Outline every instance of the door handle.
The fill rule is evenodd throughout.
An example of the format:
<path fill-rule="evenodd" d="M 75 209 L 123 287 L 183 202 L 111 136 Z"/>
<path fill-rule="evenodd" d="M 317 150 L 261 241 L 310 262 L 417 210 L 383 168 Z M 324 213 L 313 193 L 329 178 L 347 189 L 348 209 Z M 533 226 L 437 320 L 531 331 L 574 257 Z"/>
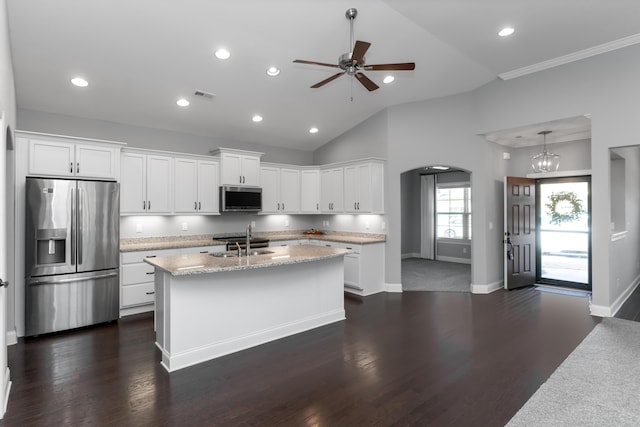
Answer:
<path fill-rule="evenodd" d="M 0 279 L 0 286 L 5 287 L 5 288 L 9 286 L 9 282 L 7 281 L 2 280 L 4 279 Z"/>

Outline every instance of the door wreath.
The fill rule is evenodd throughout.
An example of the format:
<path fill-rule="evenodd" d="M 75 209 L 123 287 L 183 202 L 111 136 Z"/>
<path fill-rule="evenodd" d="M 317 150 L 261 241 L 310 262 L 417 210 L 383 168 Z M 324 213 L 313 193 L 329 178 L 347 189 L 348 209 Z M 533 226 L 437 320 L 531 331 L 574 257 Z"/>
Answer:
<path fill-rule="evenodd" d="M 585 212 L 583 208 L 582 201 L 574 192 L 562 191 L 561 192 L 553 193 L 548 197 L 549 201 L 545 206 L 549 209 L 548 213 L 551 217 L 550 220 L 551 224 L 559 225 L 563 223 L 577 220 Z"/>

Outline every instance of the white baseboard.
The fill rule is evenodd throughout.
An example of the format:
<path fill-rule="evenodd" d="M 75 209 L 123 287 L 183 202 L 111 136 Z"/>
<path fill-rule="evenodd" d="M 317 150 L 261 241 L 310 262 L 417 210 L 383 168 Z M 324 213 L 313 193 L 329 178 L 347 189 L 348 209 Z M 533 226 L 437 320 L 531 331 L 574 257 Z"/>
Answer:
<path fill-rule="evenodd" d="M 613 317 L 619 310 L 626 301 L 636 289 L 640 284 L 640 276 L 636 276 L 636 277 L 632 283 L 616 300 L 611 306 L 606 306 L 591 304 L 590 307 L 590 314 L 594 316 L 601 317 Z"/>
<path fill-rule="evenodd" d="M 10 370 L 7 366 L 2 379 L 1 386 L 4 391 L 4 402 L 0 402 L 1 406 L 0 420 L 3 418 L 7 408 L 12 383 L 10 380 Z"/>
<path fill-rule="evenodd" d="M 419 253 L 404 253 L 401 255 L 401 259 L 414 258 L 421 258 L 421 254 Z"/>
<path fill-rule="evenodd" d="M 402 285 L 401 283 L 396 284 L 394 283 L 385 283 L 385 290 L 386 292 L 399 293 L 403 292 Z"/>
<path fill-rule="evenodd" d="M 441 261 L 450 262 L 467 264 L 471 264 L 471 259 L 469 258 L 461 258 L 453 257 L 441 256 L 437 256 L 436 260 Z"/>
<path fill-rule="evenodd" d="M 120 318 L 131 315 L 138 314 L 146 312 L 154 311 L 154 304 L 145 304 L 147 305 L 135 306 L 136 307 L 122 308 L 120 310 Z"/>
<path fill-rule="evenodd" d="M 502 280 L 494 282 L 487 284 L 471 284 L 471 292 L 474 294 L 488 294 L 496 291 L 503 288 L 503 281 Z"/>
<path fill-rule="evenodd" d="M 6 345 L 13 345 L 17 344 L 18 340 L 18 336 L 17 331 L 15 328 L 12 330 L 7 330 L 6 335 Z"/>

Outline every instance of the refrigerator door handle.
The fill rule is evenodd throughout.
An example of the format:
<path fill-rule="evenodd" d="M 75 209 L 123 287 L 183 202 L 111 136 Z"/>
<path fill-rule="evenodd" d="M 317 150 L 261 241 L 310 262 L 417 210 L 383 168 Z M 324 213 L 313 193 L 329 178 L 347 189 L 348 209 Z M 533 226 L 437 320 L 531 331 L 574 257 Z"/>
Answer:
<path fill-rule="evenodd" d="M 39 279 L 33 279 L 27 282 L 29 286 L 49 284 L 55 284 L 70 283 L 90 280 L 106 278 L 116 276 L 119 274 L 116 272 L 107 273 L 98 275 L 84 277 L 66 278 L 57 278 L 51 277 Z"/>
<path fill-rule="evenodd" d="M 70 189 L 71 196 L 70 200 L 71 204 L 70 208 L 71 214 L 71 236 L 70 240 L 71 244 L 70 257 L 70 264 L 75 266 L 76 254 L 76 218 L 76 190 L 73 188 Z"/>
<path fill-rule="evenodd" d="M 77 202 L 78 208 L 78 213 L 76 218 L 77 226 L 77 262 L 79 266 L 83 264 L 83 213 L 83 196 L 82 198 L 83 190 L 78 188 Z"/>

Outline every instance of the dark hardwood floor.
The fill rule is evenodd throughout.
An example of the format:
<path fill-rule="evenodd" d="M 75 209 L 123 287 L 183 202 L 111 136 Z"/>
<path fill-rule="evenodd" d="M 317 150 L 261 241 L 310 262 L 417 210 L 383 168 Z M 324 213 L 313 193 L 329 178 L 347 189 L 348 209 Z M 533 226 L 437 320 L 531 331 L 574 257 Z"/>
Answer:
<path fill-rule="evenodd" d="M 600 320 L 590 317 L 586 298 L 541 292 L 531 288 L 514 291 L 499 291 L 489 295 L 445 292 L 415 292 L 400 294 L 379 294 L 361 299 L 346 297 L 347 320 L 168 374 L 159 364 L 160 355 L 154 344 L 153 321 L 151 314 L 131 316 L 110 324 L 20 341 L 8 350 L 13 385 L 5 417 L 0 426 L 65 426 L 70 425 L 171 426 L 503 426 Z"/>

